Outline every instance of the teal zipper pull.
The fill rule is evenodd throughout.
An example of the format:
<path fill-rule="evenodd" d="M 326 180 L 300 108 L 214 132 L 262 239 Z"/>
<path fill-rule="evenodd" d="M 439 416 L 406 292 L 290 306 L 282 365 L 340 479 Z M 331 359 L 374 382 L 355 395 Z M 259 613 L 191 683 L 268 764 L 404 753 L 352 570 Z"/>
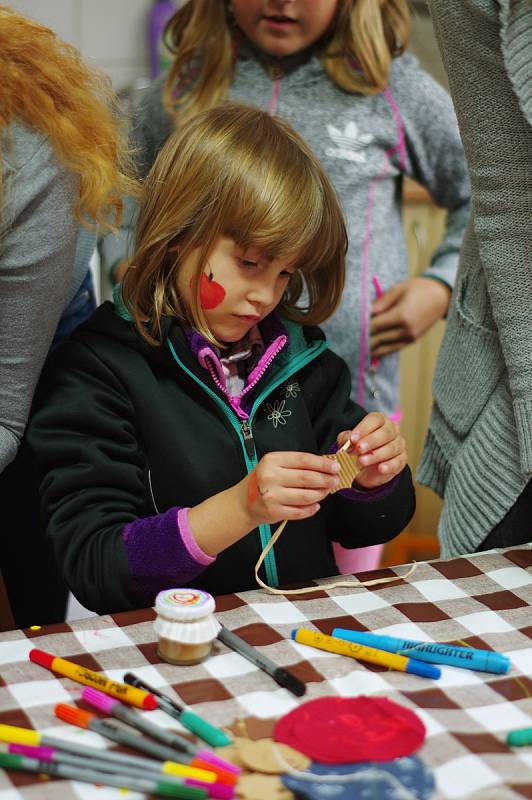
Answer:
<path fill-rule="evenodd" d="M 247 420 L 243 420 L 241 423 L 241 431 L 243 436 L 245 448 L 249 459 L 253 461 L 256 460 L 256 451 L 251 426 Z"/>

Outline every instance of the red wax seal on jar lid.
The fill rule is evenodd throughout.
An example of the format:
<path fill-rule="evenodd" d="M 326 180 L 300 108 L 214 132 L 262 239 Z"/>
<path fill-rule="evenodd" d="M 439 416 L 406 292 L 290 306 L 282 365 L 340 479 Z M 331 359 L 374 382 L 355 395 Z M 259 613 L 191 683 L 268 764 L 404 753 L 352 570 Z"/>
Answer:
<path fill-rule="evenodd" d="M 294 709 L 278 721 L 274 729 L 274 739 L 302 752 L 317 762 L 328 764 L 341 764 L 362 761 L 384 761 L 410 755 L 421 746 L 425 737 L 425 726 L 414 712 L 386 698 L 359 696 L 354 698 L 327 697 L 311 700 Z"/>

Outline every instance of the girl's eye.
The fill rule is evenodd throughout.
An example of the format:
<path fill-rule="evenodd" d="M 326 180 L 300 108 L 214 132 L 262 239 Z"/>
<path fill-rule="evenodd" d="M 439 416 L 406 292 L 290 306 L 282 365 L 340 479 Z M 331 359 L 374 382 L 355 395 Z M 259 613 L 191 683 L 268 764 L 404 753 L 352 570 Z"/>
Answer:
<path fill-rule="evenodd" d="M 255 267 L 257 267 L 258 263 L 257 262 L 250 259 L 242 258 L 238 258 L 240 265 L 246 269 L 251 269 Z"/>

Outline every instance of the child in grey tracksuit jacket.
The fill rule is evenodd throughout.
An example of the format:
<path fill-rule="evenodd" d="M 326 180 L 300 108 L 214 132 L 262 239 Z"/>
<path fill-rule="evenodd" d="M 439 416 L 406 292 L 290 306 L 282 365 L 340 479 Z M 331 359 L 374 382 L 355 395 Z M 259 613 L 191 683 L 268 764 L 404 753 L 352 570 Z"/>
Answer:
<path fill-rule="evenodd" d="M 374 95 L 349 94 L 335 85 L 328 77 L 312 49 L 279 59 L 262 52 L 240 36 L 229 99 L 256 105 L 286 119 L 302 135 L 324 165 L 340 197 L 348 224 L 349 246 L 345 289 L 340 307 L 323 328 L 332 347 L 348 364 L 353 380 L 353 399 L 370 409 L 379 409 L 392 416 L 398 409 L 399 370 L 397 352 L 380 359 L 374 381 L 370 377 L 369 327 L 372 304 L 376 300 L 375 277 L 384 292 L 407 278 L 407 255 L 402 222 L 401 182 L 406 174 L 427 187 L 437 205 L 449 210 L 445 234 L 423 276 L 453 288 L 461 242 L 469 214 L 469 187 L 462 147 L 450 98 L 432 78 L 420 69 L 411 54 L 394 57 L 386 90 Z M 148 87 L 131 123 L 141 175 L 146 173 L 174 125 L 162 102 L 164 77 Z M 107 249 L 113 252 L 110 262 L 124 255 L 125 236 L 120 243 L 107 241 Z M 427 293 L 431 288 L 432 280 L 427 282 Z"/>

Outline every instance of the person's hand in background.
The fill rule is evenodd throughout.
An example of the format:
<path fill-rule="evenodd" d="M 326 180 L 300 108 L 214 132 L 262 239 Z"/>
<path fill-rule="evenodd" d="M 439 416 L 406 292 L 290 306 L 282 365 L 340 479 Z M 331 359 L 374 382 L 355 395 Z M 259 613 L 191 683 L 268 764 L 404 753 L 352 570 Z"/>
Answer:
<path fill-rule="evenodd" d="M 443 282 L 427 277 L 413 277 L 392 287 L 373 303 L 370 333 L 371 358 L 379 358 L 396 351 L 415 341 L 446 315 L 451 297 L 451 290 Z"/>

